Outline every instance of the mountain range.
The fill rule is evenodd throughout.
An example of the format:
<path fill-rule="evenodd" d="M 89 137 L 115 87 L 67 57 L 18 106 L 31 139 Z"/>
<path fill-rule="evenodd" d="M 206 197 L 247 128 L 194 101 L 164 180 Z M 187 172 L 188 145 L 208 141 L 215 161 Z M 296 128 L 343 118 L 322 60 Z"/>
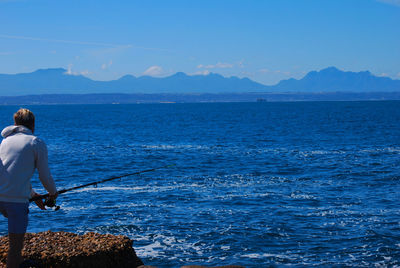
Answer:
<path fill-rule="evenodd" d="M 42 69 L 29 73 L 11 74 L 0 74 L 0 96 L 12 96 L 54 94 L 85 94 L 98 93 L 155 94 L 172 93 L 176 94 L 199 93 L 232 93 L 255 92 L 269 92 L 274 93 L 287 92 L 291 93 L 298 92 L 308 93 L 325 92 L 400 92 L 400 80 L 394 80 L 390 78 L 375 76 L 368 71 L 358 72 L 344 72 L 334 67 L 330 67 L 319 71 L 311 71 L 301 79 L 294 79 L 282 80 L 278 84 L 269 86 L 253 81 L 248 78 L 228 77 L 213 73 L 206 75 L 190 75 L 180 72 L 167 77 L 161 78 L 146 76 L 137 77 L 130 75 L 126 75 L 116 80 L 106 81 L 96 81 L 82 75 L 70 75 L 64 68 Z"/>

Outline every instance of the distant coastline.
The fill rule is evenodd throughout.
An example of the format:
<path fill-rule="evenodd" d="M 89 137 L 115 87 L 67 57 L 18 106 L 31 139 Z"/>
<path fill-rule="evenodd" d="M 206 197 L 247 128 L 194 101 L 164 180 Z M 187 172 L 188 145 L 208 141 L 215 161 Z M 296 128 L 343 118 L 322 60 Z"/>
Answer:
<path fill-rule="evenodd" d="M 0 105 L 31 105 L 54 104 L 121 104 L 144 103 L 201 103 L 224 102 L 289 102 L 312 101 L 372 101 L 395 100 L 400 100 L 400 92 L 333 92 L 311 93 L 253 93 L 210 93 L 188 94 L 175 94 L 171 93 L 159 94 L 120 94 L 116 93 L 104 94 L 50 94 L 36 95 L 14 96 L 0 96 Z"/>
<path fill-rule="evenodd" d="M 248 78 L 228 77 L 212 73 L 205 75 L 190 75 L 180 72 L 168 77 L 160 78 L 148 76 L 135 77 L 130 75 L 126 75 L 117 80 L 107 81 L 95 81 L 82 75 L 71 75 L 63 68 L 49 69 L 41 69 L 31 73 L 13 74 L 15 75 L 0 74 L 0 104 L 4 105 L 39 104 L 106 104 L 129 103 L 157 103 L 222 102 L 258 102 L 301 101 L 361 101 L 384 100 L 400 100 L 400 80 L 394 80 L 387 77 L 375 76 L 368 71 L 358 72 L 349 72 L 340 70 L 334 67 L 329 67 L 319 71 L 311 71 L 301 79 L 294 79 L 282 80 L 278 84 L 271 86 L 264 85 L 253 81 Z"/>
<path fill-rule="evenodd" d="M 252 101 L 256 98 L 265 99 L 271 101 L 280 101 L 321 100 L 349 100 L 360 99 L 364 100 L 379 99 L 398 99 L 398 92 L 400 92 L 400 80 L 396 80 L 386 77 L 376 76 L 368 71 L 356 72 L 342 71 L 332 66 L 318 71 L 311 71 L 300 79 L 281 80 L 277 85 L 263 85 L 248 78 L 230 77 L 225 77 L 219 74 L 213 73 L 205 75 L 190 75 L 180 72 L 170 76 L 161 78 L 148 76 L 135 77 L 131 75 L 126 75 L 116 80 L 106 81 L 96 81 L 82 75 L 71 75 L 63 68 L 49 69 L 40 69 L 32 73 L 9 74 L 0 74 L 0 96 L 46 96 L 33 98 L 40 102 L 46 102 L 53 101 L 66 103 L 58 97 L 63 96 L 74 103 L 79 102 L 75 97 L 68 97 L 78 94 L 91 102 L 104 102 L 102 95 L 115 98 L 118 103 L 121 95 L 126 93 L 130 102 L 155 102 L 166 101 L 170 102 L 207 101 Z"/>

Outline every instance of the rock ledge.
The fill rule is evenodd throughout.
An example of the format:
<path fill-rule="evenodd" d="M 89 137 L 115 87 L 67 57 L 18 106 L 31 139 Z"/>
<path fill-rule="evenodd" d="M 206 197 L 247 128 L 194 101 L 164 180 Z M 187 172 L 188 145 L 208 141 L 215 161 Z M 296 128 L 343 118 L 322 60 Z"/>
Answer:
<path fill-rule="evenodd" d="M 118 236 L 107 234 L 100 234 L 91 232 L 83 235 L 79 235 L 65 232 L 55 232 L 47 231 L 38 233 L 27 233 L 25 236 L 24 248 L 22 254 L 24 258 L 31 260 L 38 265 L 34 267 L 130 267 L 137 267 L 144 264 L 137 256 L 132 246 L 132 240 L 124 236 Z M 6 262 L 8 246 L 8 236 L 0 237 L 0 262 L 4 265 Z"/>

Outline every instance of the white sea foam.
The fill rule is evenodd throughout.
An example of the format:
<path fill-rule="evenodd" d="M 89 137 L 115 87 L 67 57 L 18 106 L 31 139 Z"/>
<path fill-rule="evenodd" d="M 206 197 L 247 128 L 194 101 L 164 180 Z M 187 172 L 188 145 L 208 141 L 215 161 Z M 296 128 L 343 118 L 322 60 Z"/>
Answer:
<path fill-rule="evenodd" d="M 62 211 L 66 212 L 79 211 L 84 212 L 82 211 L 93 210 L 97 208 L 97 207 L 94 203 L 80 205 L 78 206 L 76 205 L 72 206 L 68 204 L 70 203 L 61 202 L 57 202 L 57 205 L 60 205 Z M 36 210 L 40 211 L 40 209 L 35 206 L 31 206 L 30 209 L 31 210 Z"/>
<path fill-rule="evenodd" d="M 133 236 L 133 241 L 152 241 L 151 243 L 145 246 L 135 246 L 135 250 L 138 255 L 145 258 L 148 257 L 154 258 L 157 257 L 166 257 L 168 254 L 168 252 L 180 252 L 181 255 L 189 254 L 193 254 L 195 252 L 196 255 L 203 256 L 204 254 L 204 250 L 202 245 L 198 243 L 194 242 L 188 242 L 183 239 L 177 239 L 173 236 L 169 236 L 161 234 L 157 234 L 155 235 L 137 236 Z M 174 259 L 177 257 L 172 257 L 168 256 L 169 259 Z"/>
<path fill-rule="evenodd" d="M 385 152 L 396 153 L 400 153 L 400 147 L 388 147 L 386 148 L 379 148 L 367 149 L 363 149 L 358 152 L 375 153 Z"/>
<path fill-rule="evenodd" d="M 324 155 L 341 154 L 346 154 L 346 152 L 341 150 L 330 150 L 332 151 L 326 150 L 315 150 L 311 151 L 302 151 L 298 152 L 300 155 L 306 157 L 317 155 Z M 298 151 L 291 151 L 294 153 L 298 153 L 296 152 Z"/>
<path fill-rule="evenodd" d="M 177 185 L 156 186 L 140 186 L 134 187 L 114 186 L 94 187 L 89 187 L 76 190 L 74 191 L 79 192 L 83 192 L 104 191 L 115 191 L 138 192 L 160 192 L 173 190 L 184 187 L 186 187 L 189 185 L 182 185 L 177 184 Z"/>
<path fill-rule="evenodd" d="M 143 258 L 150 257 L 161 257 L 161 254 L 159 254 L 163 251 L 161 251 L 156 249 L 160 249 L 162 250 L 163 247 L 161 246 L 160 242 L 157 241 L 153 243 L 142 247 L 135 246 L 135 250 L 138 256 L 145 257 Z"/>
<path fill-rule="evenodd" d="M 74 191 L 78 192 L 82 192 L 99 191 L 140 191 L 148 189 L 148 187 L 128 187 L 110 186 L 106 186 L 102 187 L 89 187 L 76 190 Z"/>
<path fill-rule="evenodd" d="M 149 144 L 145 145 L 140 145 L 141 148 L 147 149 L 166 150 L 184 149 L 195 150 L 208 150 L 211 148 L 208 146 L 203 145 L 183 144 Z"/>
<path fill-rule="evenodd" d="M 296 199 L 306 199 L 308 200 L 313 199 L 317 199 L 314 196 L 306 194 L 298 194 L 292 193 L 290 196 L 291 198 Z"/>
<path fill-rule="evenodd" d="M 249 254 L 245 254 L 240 256 L 242 257 L 254 259 L 271 258 L 276 258 L 290 260 L 295 260 L 296 258 L 287 255 L 277 254 L 265 253 L 261 254 L 257 253 L 251 253 Z"/>

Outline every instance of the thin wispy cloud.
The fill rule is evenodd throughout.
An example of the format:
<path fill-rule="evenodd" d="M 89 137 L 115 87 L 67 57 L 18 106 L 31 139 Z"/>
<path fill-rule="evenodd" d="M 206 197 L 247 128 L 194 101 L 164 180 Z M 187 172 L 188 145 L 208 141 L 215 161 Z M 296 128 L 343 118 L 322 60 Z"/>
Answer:
<path fill-rule="evenodd" d="M 113 47 L 122 46 L 118 44 L 105 43 L 95 42 L 75 41 L 70 40 L 54 39 L 44 38 L 34 37 L 22 36 L 6 35 L 0 34 L 0 38 L 5 39 L 16 39 L 21 40 L 40 41 L 58 43 L 62 43 L 80 45 L 100 46 L 109 47 Z"/>
<path fill-rule="evenodd" d="M 258 72 L 262 74 L 282 74 L 288 76 L 290 76 L 292 73 L 288 71 L 274 70 L 266 69 L 268 68 L 262 68 L 264 69 L 259 69 Z"/>
<path fill-rule="evenodd" d="M 272 72 L 268 69 L 264 68 L 259 70 L 258 71 L 258 72 L 263 73 L 268 73 Z"/>
<path fill-rule="evenodd" d="M 22 36 L 8 35 L 0 34 L 0 38 L 3 39 L 25 40 L 34 41 L 48 42 L 55 43 L 60 43 L 77 45 L 92 46 L 102 47 L 115 48 L 130 48 L 148 50 L 153 50 L 168 51 L 167 49 L 150 47 L 136 46 L 129 44 L 115 44 L 111 43 L 95 42 L 80 41 L 72 40 L 55 39 L 47 38 L 36 37 L 26 36 Z"/>
<path fill-rule="evenodd" d="M 380 2 L 396 6 L 399 6 L 400 8 L 400 0 L 378 0 L 376 1 Z"/>
<path fill-rule="evenodd" d="M 113 63 L 113 62 L 111 59 L 108 63 L 104 63 L 101 65 L 101 69 L 104 70 L 108 69 Z"/>
<path fill-rule="evenodd" d="M 202 64 L 198 65 L 197 68 L 202 69 L 202 68 L 206 69 L 210 69 L 221 68 L 221 69 L 228 68 L 233 68 L 234 66 L 234 64 L 227 63 L 223 63 L 219 62 L 216 64 L 204 65 Z"/>
<path fill-rule="evenodd" d="M 91 73 L 87 70 L 82 71 L 78 72 L 72 70 L 73 64 L 69 64 L 67 68 L 67 71 L 64 73 L 67 75 L 76 75 L 74 76 L 82 75 L 86 76 L 90 74 Z"/>
<path fill-rule="evenodd" d="M 204 71 L 200 71 L 192 73 L 190 74 L 192 75 L 206 75 L 210 74 L 210 71 L 208 70 L 202 70 Z"/>
<path fill-rule="evenodd" d="M 143 75 L 154 76 L 159 76 L 163 74 L 163 68 L 160 66 L 152 66 L 148 68 L 143 74 Z"/>

